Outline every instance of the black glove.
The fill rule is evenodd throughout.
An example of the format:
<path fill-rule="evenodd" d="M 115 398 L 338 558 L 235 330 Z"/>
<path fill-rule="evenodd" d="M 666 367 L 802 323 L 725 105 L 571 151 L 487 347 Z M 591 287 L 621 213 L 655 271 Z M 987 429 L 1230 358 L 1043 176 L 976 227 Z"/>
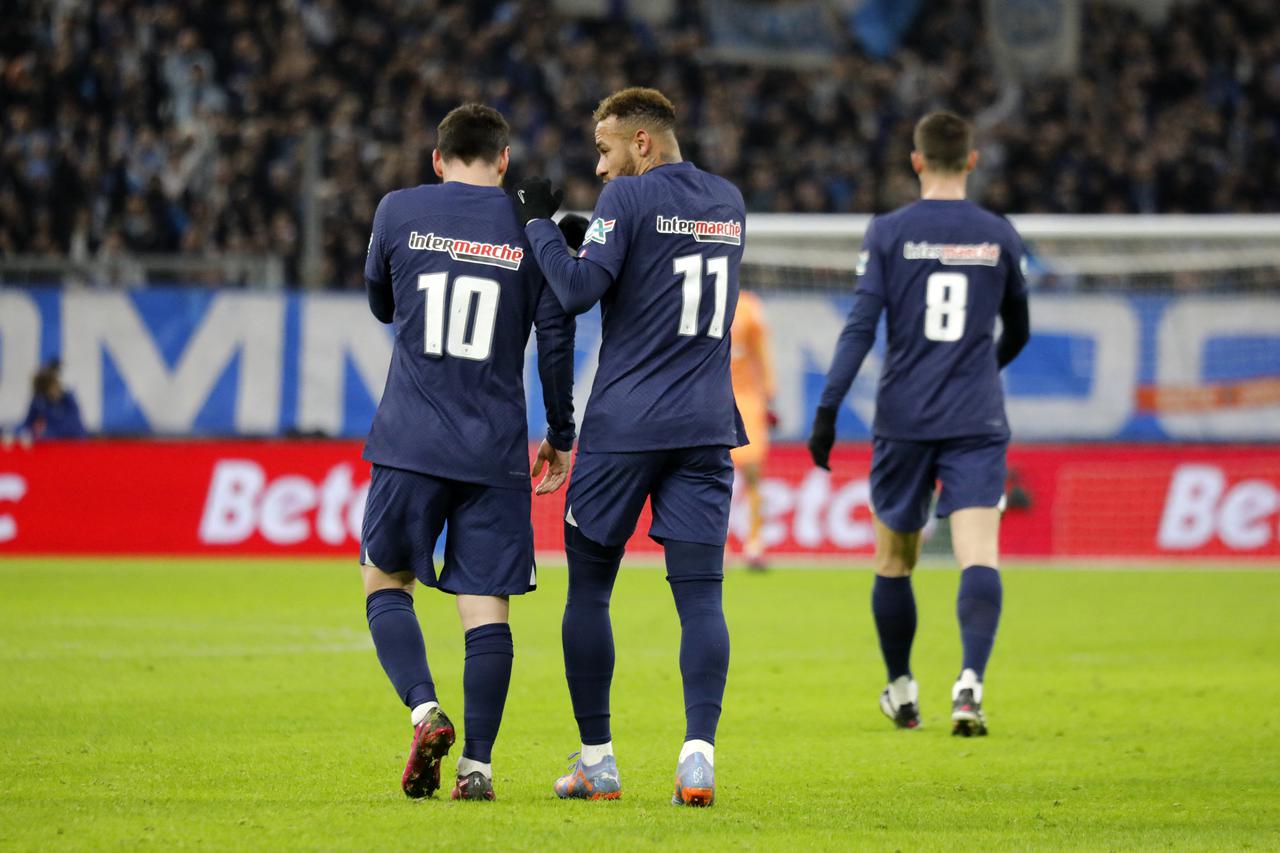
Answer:
<path fill-rule="evenodd" d="M 558 223 L 559 228 L 565 239 L 568 246 L 573 252 L 577 252 L 581 246 L 589 224 L 586 218 L 576 214 L 566 214 Z"/>
<path fill-rule="evenodd" d="M 514 186 L 513 197 L 517 219 L 523 227 L 533 219 L 549 218 L 558 210 L 563 198 L 563 189 L 553 190 L 549 179 L 538 177 L 524 178 Z"/>
<path fill-rule="evenodd" d="M 830 454 L 835 438 L 835 430 L 836 410 L 819 406 L 816 412 L 808 445 L 811 457 L 815 465 L 826 470 L 830 471 Z"/>

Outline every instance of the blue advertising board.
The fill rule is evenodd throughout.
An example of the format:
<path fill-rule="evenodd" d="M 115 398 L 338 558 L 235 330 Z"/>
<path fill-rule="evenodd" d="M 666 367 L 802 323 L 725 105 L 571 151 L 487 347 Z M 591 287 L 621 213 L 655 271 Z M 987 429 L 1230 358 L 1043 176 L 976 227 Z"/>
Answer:
<path fill-rule="evenodd" d="M 191 288 L 107 292 L 8 288 L 0 290 L 0 426 L 11 427 L 25 417 L 34 370 L 52 356 L 62 358 L 65 383 L 76 392 L 87 427 L 97 433 L 225 436 L 306 433 L 358 437 L 366 432 L 382 390 L 391 349 L 390 329 L 374 321 L 361 294 L 262 293 Z M 1010 421 L 1018 440 L 1280 440 L 1280 399 L 1223 394 L 1224 405 L 1161 410 L 1142 403 L 1152 389 L 1213 389 L 1280 377 L 1280 302 L 1260 297 L 1079 294 L 1032 296 L 1033 339 L 1005 375 Z M 784 292 L 764 297 L 778 388 L 778 439 L 804 438 L 849 304 L 849 297 Z M 866 438 L 872 418 L 875 382 L 884 340 L 880 340 L 839 415 L 838 429 L 844 439 Z M 580 413 L 593 378 L 600 331 L 598 313 L 579 317 L 575 395 Z M 525 372 L 531 436 L 543 429 L 536 372 L 531 363 Z"/>

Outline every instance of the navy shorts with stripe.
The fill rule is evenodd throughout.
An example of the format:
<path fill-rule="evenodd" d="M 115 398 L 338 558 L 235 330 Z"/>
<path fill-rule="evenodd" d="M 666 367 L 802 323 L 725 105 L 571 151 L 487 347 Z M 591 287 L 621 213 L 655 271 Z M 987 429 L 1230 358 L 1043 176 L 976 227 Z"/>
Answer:
<path fill-rule="evenodd" d="M 876 517 L 891 530 L 904 533 L 921 530 L 926 524 L 935 487 L 940 481 L 941 487 L 936 513 L 942 519 L 958 509 L 999 506 L 1004 494 L 1008 439 L 1004 437 L 981 436 L 929 441 L 909 441 L 875 438 L 870 479 L 871 501 Z"/>
<path fill-rule="evenodd" d="M 374 464 L 363 522 L 361 564 L 375 566 L 387 573 L 411 571 L 420 583 L 454 594 L 505 596 L 522 594 L 536 587 L 530 491 L 480 485 Z M 447 521 L 444 562 L 438 575 L 434 562 L 435 545 Z"/>
<path fill-rule="evenodd" d="M 634 532 L 646 499 L 650 499 L 653 517 L 648 535 L 660 542 L 665 539 L 721 546 L 726 542 L 734 474 L 729 447 L 711 446 L 639 452 L 615 452 L 597 453 L 578 451 L 566 499 L 566 522 L 577 526 L 588 539 L 603 545 L 624 545 Z"/>

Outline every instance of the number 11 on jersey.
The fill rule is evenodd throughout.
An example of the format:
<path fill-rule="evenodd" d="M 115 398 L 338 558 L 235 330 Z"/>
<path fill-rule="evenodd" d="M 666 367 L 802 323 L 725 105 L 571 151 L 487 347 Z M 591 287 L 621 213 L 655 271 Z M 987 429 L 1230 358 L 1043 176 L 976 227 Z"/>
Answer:
<path fill-rule="evenodd" d="M 698 332 L 698 317 L 702 296 L 702 285 L 704 258 L 699 254 L 676 257 L 673 262 L 673 273 L 683 276 L 682 295 L 682 308 L 678 332 L 679 336 L 696 336 Z M 705 260 L 706 271 L 713 277 L 715 305 L 707 336 L 719 339 L 724 336 L 724 321 L 727 305 L 728 273 L 728 257 L 716 257 Z"/>

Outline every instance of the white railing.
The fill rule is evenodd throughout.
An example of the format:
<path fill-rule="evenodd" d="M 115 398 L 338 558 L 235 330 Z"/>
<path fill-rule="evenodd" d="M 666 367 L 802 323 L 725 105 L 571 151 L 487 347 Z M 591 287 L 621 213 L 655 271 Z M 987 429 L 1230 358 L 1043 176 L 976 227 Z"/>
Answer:
<path fill-rule="evenodd" d="M 1055 274 L 1089 276 L 1122 275 L 1169 275 L 1220 270 L 1276 270 L 1276 279 L 1280 282 L 1280 215 L 1047 215 L 1029 214 L 1010 217 L 1042 269 Z M 744 263 L 765 266 L 854 271 L 862 237 L 872 217 L 868 215 L 774 214 L 748 214 Z"/>
<path fill-rule="evenodd" d="M 0 256 L 0 284 L 28 285 L 37 284 L 122 288 L 140 287 L 157 283 L 206 284 L 213 287 L 242 286 L 257 289 L 279 289 L 285 286 L 284 262 L 281 256 L 273 254 L 224 253 L 204 255 L 169 253 L 122 253 L 114 255 L 79 260 L 64 256 L 31 255 L 23 254 Z"/>

